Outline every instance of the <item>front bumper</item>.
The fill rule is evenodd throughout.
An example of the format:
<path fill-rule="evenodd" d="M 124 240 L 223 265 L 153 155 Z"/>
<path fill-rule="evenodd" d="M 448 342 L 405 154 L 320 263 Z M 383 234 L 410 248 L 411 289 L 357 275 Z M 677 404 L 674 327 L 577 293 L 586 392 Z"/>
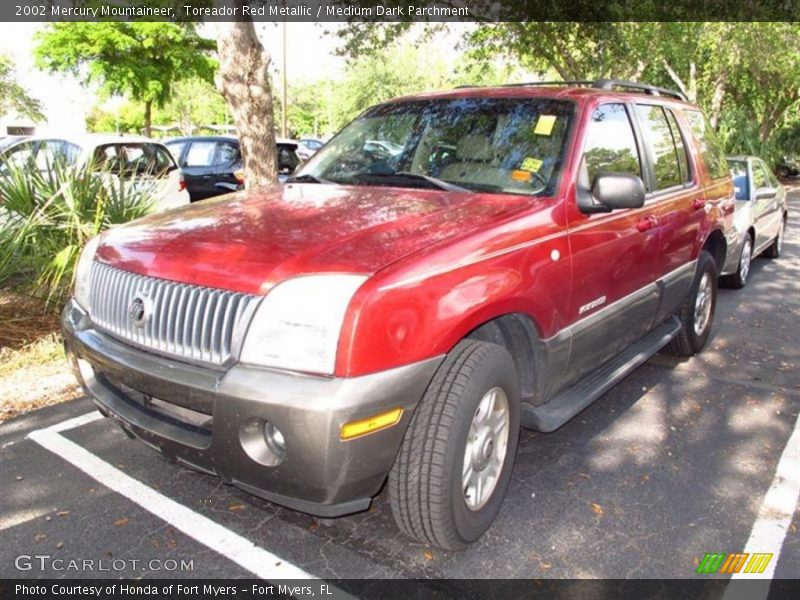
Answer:
<path fill-rule="evenodd" d="M 72 300 L 65 308 L 62 319 L 67 354 L 78 379 L 104 415 L 116 418 L 125 430 L 179 462 L 200 471 L 219 476 L 223 480 L 260 497 L 302 512 L 326 517 L 339 516 L 367 509 L 373 496 L 378 493 L 392 465 L 413 412 L 443 357 L 356 378 L 333 378 L 309 376 L 241 365 L 222 370 L 198 367 L 136 349 L 95 328 L 87 314 Z M 404 409 L 401 421 L 392 427 L 344 442 L 339 438 L 341 425 L 399 407 Z M 258 445 L 264 443 L 261 433 L 266 420 L 278 427 L 286 440 L 285 458 L 276 466 L 268 466 Z"/>

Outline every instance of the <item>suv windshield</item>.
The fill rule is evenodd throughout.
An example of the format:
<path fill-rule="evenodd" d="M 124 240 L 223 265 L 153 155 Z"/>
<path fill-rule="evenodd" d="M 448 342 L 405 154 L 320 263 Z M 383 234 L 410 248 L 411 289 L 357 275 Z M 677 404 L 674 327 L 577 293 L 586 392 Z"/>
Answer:
<path fill-rule="evenodd" d="M 552 195 L 558 179 L 573 112 L 573 103 L 548 99 L 467 98 L 400 102 L 384 104 L 370 109 L 347 126 L 312 158 L 297 176 L 299 181 L 321 181 L 352 185 L 381 185 L 465 190 L 507 194 Z"/>

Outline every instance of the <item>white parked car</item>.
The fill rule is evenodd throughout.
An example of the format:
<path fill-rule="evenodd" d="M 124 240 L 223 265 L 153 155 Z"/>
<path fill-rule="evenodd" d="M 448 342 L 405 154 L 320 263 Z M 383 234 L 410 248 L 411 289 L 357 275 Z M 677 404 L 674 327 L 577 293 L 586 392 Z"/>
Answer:
<path fill-rule="evenodd" d="M 105 134 L 87 134 L 82 136 L 66 138 L 21 136 L 5 145 L 0 145 L 0 176 L 4 163 L 25 165 L 34 164 L 41 170 L 45 170 L 59 158 L 65 159 L 69 164 L 82 165 L 92 161 L 100 171 L 132 181 L 134 185 L 153 185 L 156 189 L 156 210 L 162 210 L 188 204 L 190 200 L 182 174 L 169 151 L 164 145 L 144 137 L 136 136 Z"/>

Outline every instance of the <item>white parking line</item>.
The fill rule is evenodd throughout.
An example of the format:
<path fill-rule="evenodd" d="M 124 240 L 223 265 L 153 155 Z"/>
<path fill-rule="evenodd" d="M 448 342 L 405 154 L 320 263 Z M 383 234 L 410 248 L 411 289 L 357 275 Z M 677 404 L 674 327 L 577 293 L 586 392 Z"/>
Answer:
<path fill-rule="evenodd" d="M 772 579 L 774 574 L 787 533 L 800 496 L 800 417 L 799 415 L 792 433 L 778 463 L 772 484 L 762 502 L 758 515 L 743 553 L 772 553 L 773 557 L 764 573 L 756 575 L 741 572 L 733 575 L 733 579 L 758 577 Z"/>
<path fill-rule="evenodd" d="M 49 427 L 31 432 L 27 437 L 67 461 L 99 482 L 170 524 L 193 539 L 217 552 L 258 577 L 265 579 L 317 579 L 312 575 L 228 529 L 218 523 L 159 493 L 150 487 L 131 477 L 63 436 L 60 432 L 86 424 L 102 417 L 96 411 Z M 330 585 L 331 592 L 336 588 Z"/>
<path fill-rule="evenodd" d="M 731 576 L 731 580 L 750 579 L 759 579 L 764 580 L 755 587 L 749 587 L 745 590 L 748 600 L 759 600 L 768 598 L 771 583 L 790 524 L 800 496 L 800 417 L 799 415 L 792 433 L 778 463 L 773 481 L 762 502 L 757 518 L 743 552 L 748 554 L 759 553 L 773 553 L 772 558 L 764 572 L 759 574 L 749 574 L 742 571 Z M 743 591 L 733 582 L 727 588 L 722 600 L 741 600 Z"/>

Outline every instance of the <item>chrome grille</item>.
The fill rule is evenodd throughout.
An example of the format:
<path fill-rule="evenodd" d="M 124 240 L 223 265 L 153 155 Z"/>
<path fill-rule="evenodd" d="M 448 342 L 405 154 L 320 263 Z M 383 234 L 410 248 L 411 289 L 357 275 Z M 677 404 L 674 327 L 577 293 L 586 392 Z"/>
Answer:
<path fill-rule="evenodd" d="M 116 336 L 134 344 L 153 351 L 186 359 L 218 365 L 225 363 L 238 349 L 246 326 L 260 297 L 245 294 L 169 281 L 140 275 L 95 262 L 92 267 L 90 300 L 92 321 L 99 327 Z M 146 319 L 140 326 L 134 323 L 132 304 L 137 297 L 146 305 Z"/>

